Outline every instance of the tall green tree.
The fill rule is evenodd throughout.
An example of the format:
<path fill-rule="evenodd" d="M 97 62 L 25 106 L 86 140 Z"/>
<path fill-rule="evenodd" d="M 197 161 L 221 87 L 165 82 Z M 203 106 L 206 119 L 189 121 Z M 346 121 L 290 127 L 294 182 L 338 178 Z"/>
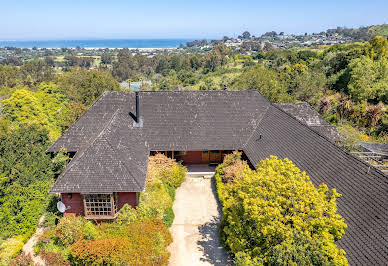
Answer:
<path fill-rule="evenodd" d="M 11 129 L 5 134 L 0 134 L 0 224 L 2 225 L 0 229 L 0 236 L 5 237 L 32 233 L 37 224 L 40 215 L 44 207 L 45 201 L 49 187 L 52 185 L 53 179 L 52 166 L 50 157 L 45 151 L 49 144 L 48 131 L 41 126 L 36 124 L 22 124 L 15 129 Z"/>
<path fill-rule="evenodd" d="M 374 60 L 367 56 L 362 56 L 362 57 L 352 60 L 350 64 L 349 63 L 350 77 L 348 88 L 349 94 L 358 102 L 365 100 L 370 101 L 377 101 L 388 102 L 388 59 L 384 57 L 379 58 L 378 60 Z"/>
<path fill-rule="evenodd" d="M 231 89 L 240 90 L 258 90 L 262 94 L 268 98 L 272 102 L 287 102 L 291 100 L 291 96 L 287 92 L 287 90 L 283 83 L 280 80 L 278 74 L 274 71 L 260 67 L 254 67 L 244 72 L 233 81 L 232 84 Z"/>
<path fill-rule="evenodd" d="M 57 83 L 60 87 L 65 89 L 65 92 L 68 96 L 70 100 L 76 101 L 81 103 L 87 106 L 93 103 L 103 92 L 108 91 L 118 91 L 120 87 L 119 83 L 113 78 L 109 72 L 100 70 L 87 70 L 83 68 L 75 68 L 68 72 L 58 77 Z"/>

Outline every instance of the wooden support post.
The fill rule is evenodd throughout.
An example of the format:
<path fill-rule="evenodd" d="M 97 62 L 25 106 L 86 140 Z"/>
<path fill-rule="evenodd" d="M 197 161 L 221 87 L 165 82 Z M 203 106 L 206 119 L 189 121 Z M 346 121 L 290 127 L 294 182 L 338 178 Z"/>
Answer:
<path fill-rule="evenodd" d="M 83 194 L 81 194 L 82 200 L 83 200 L 84 208 L 84 216 L 87 217 L 88 215 L 87 211 L 85 198 Z"/>
<path fill-rule="evenodd" d="M 114 218 L 115 214 L 115 205 L 113 193 L 111 195 L 111 214 Z"/>

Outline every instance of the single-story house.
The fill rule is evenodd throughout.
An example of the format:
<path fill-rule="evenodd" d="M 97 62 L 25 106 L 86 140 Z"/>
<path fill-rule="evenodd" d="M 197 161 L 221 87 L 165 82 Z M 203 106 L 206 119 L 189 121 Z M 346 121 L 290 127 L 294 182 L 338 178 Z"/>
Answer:
<path fill-rule="evenodd" d="M 331 188 L 335 188 L 343 195 L 338 200 L 338 211 L 343 216 L 348 227 L 344 236 L 338 243 L 339 247 L 344 249 L 350 264 L 383 265 L 388 261 L 388 237 L 387 232 L 388 210 L 388 179 L 383 173 L 347 152 L 328 139 L 318 130 L 312 128 L 279 105 L 272 104 L 257 91 L 226 91 L 138 92 L 105 92 L 47 151 L 58 152 L 63 147 L 75 155 L 67 167 L 57 179 L 50 192 L 59 193 L 67 209 L 65 215 L 76 214 L 92 219 L 114 218 L 120 208 L 126 203 L 136 206 L 139 192 L 144 191 L 148 159 L 149 155 L 156 152 L 163 152 L 187 163 L 217 163 L 221 161 L 223 154 L 240 149 L 252 167 L 271 155 L 291 159 L 297 166 L 308 174 L 315 185 L 325 183 Z"/>

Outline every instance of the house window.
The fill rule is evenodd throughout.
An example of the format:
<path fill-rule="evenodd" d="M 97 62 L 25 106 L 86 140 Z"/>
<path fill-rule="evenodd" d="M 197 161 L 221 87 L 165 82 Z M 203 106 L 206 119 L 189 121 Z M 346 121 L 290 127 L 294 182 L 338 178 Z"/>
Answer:
<path fill-rule="evenodd" d="M 221 152 L 218 150 L 211 150 L 210 153 L 215 154 L 217 154 Z"/>
<path fill-rule="evenodd" d="M 85 217 L 88 218 L 113 218 L 117 212 L 117 193 L 113 193 L 109 194 L 88 194 L 84 195 Z"/>

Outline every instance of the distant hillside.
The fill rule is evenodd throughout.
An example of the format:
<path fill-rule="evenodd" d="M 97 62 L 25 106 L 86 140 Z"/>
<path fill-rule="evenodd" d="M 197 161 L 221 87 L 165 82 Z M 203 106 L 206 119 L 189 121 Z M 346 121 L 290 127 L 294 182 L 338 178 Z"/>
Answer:
<path fill-rule="evenodd" d="M 340 27 L 338 27 L 335 29 L 331 29 L 327 30 L 327 33 L 332 33 L 330 34 L 336 33 L 341 35 L 345 37 L 349 37 L 356 41 L 364 41 L 369 40 L 373 38 L 378 35 L 387 36 L 388 36 L 388 24 L 383 24 L 379 25 L 375 25 L 363 27 L 361 27 L 357 29 L 352 29 Z"/>
<path fill-rule="evenodd" d="M 372 26 L 369 27 L 369 31 L 371 34 L 376 36 L 377 35 L 387 36 L 388 34 L 388 24 L 384 24 L 380 25 Z"/>

